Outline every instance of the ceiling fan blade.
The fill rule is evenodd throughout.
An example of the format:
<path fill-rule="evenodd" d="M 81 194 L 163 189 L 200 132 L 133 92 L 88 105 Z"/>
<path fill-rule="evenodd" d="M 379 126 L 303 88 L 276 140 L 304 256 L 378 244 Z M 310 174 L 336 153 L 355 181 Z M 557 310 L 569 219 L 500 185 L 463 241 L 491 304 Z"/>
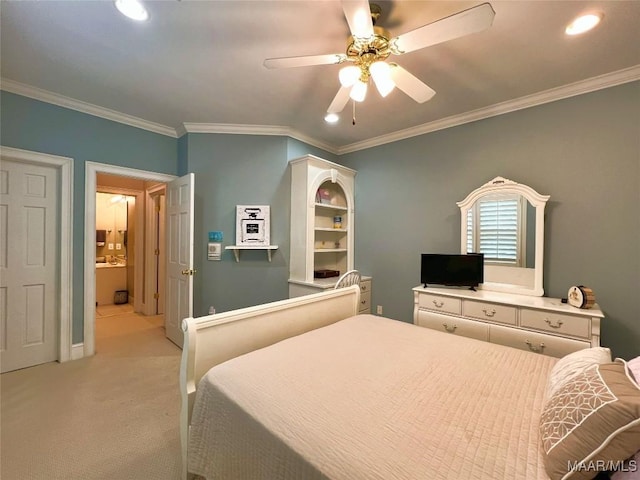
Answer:
<path fill-rule="evenodd" d="M 429 100 L 434 96 L 436 92 L 406 70 L 395 63 L 391 63 L 391 78 L 397 87 L 418 103 L 423 103 Z"/>
<path fill-rule="evenodd" d="M 342 5 L 345 16 L 349 25 L 350 30 L 353 37 L 362 38 L 366 38 L 371 37 L 374 33 L 370 7 L 368 0 L 342 0 Z"/>
<path fill-rule="evenodd" d="M 332 102 L 327 110 L 327 113 L 339 113 L 343 110 L 347 103 L 350 97 L 349 95 L 351 87 L 346 87 L 342 86 L 337 93 Z"/>
<path fill-rule="evenodd" d="M 287 68 L 319 65 L 338 64 L 344 62 L 347 57 L 343 54 L 326 54 L 324 55 L 290 57 L 274 58 L 266 59 L 263 63 L 265 67 L 270 69 Z"/>
<path fill-rule="evenodd" d="M 460 37 L 473 33 L 481 31 L 491 26 L 495 13 L 492 7 L 489 3 L 484 3 L 436 21 L 403 34 L 391 40 L 399 53 L 406 53 Z"/>

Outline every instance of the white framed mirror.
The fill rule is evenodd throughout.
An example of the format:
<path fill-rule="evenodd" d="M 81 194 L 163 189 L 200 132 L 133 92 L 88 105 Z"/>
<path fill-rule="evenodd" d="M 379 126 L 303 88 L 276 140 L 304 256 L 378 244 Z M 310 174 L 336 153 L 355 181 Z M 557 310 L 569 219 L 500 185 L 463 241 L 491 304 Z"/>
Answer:
<path fill-rule="evenodd" d="M 497 177 L 471 192 L 465 199 L 457 203 L 461 211 L 461 253 L 484 253 L 484 280 L 479 289 L 534 296 L 544 295 L 543 282 L 544 231 L 544 209 L 549 196 L 540 194 L 530 187 L 502 177 Z"/>

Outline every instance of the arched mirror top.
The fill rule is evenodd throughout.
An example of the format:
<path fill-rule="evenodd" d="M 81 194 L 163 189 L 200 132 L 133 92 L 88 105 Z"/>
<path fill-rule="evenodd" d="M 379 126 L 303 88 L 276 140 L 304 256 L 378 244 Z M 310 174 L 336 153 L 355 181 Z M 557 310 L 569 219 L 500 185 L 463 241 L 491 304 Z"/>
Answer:
<path fill-rule="evenodd" d="M 465 199 L 456 204 L 462 209 L 468 209 L 475 203 L 477 199 L 488 195 L 497 194 L 519 194 L 525 197 L 531 203 L 533 207 L 541 207 L 544 212 L 544 207 L 550 196 L 540 194 L 532 188 L 526 185 L 518 183 L 508 179 L 498 176 L 470 193 Z"/>
<path fill-rule="evenodd" d="M 544 212 L 544 208 L 550 196 L 540 194 L 530 187 L 502 177 L 497 177 L 471 192 L 465 199 L 457 203 L 461 210 L 461 253 L 483 253 L 485 258 L 484 281 L 480 289 L 535 296 L 543 296 Z"/>

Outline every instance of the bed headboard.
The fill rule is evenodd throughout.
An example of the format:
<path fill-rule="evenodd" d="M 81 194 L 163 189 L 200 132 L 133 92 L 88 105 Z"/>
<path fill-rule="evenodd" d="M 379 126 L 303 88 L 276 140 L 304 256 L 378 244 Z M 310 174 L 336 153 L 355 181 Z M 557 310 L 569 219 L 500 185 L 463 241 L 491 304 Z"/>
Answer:
<path fill-rule="evenodd" d="M 308 295 L 198 318 L 188 318 L 183 320 L 184 341 L 180 372 L 180 386 L 182 399 L 181 416 L 181 435 L 183 454 L 183 471 L 186 479 L 186 467 L 188 432 L 197 385 L 201 378 L 214 366 L 241 355 L 273 344 L 285 339 L 328 325 L 357 314 L 360 302 L 360 289 L 357 285 L 350 287 Z"/>

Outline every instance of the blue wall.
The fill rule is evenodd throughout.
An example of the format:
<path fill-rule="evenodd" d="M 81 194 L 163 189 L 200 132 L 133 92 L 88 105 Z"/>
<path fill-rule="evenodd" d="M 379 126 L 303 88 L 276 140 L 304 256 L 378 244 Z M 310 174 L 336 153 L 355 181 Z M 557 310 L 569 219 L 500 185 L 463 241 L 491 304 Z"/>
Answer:
<path fill-rule="evenodd" d="M 419 255 L 423 252 L 455 253 L 460 251 L 460 212 L 456 202 L 464 199 L 471 191 L 498 175 L 530 186 L 540 193 L 551 195 L 546 208 L 544 279 L 545 295 L 565 298 L 570 285 L 582 284 L 592 287 L 606 317 L 602 325 L 602 344 L 612 347 L 614 354 L 628 358 L 640 355 L 640 305 L 636 291 L 640 283 L 640 129 L 640 81 L 467 124 L 342 156 L 340 162 L 356 170 L 356 267 L 373 276 L 372 305 L 382 305 L 386 316 L 411 322 L 413 302 L 411 289 L 419 284 Z"/>
<path fill-rule="evenodd" d="M 170 174 L 196 173 L 195 289 L 194 314 L 204 314 L 212 304 L 219 312 L 288 297 L 290 201 L 290 174 L 287 161 L 309 153 L 356 169 L 356 267 L 374 277 L 372 305 L 383 305 L 386 316 L 411 322 L 412 288 L 419 283 L 419 254 L 424 251 L 459 252 L 460 221 L 456 203 L 481 184 L 498 175 L 526 184 L 551 197 L 546 209 L 545 291 L 548 296 L 564 297 L 570 285 L 584 284 L 593 288 L 606 316 L 603 325 L 602 343 L 613 348 L 615 354 L 629 358 L 640 353 L 640 305 L 635 298 L 640 279 L 640 216 L 637 211 L 640 199 L 640 81 L 352 153 L 339 157 L 289 137 L 218 134 L 187 134 L 175 139 L 4 92 L 0 94 L 2 122 L 1 145 L 74 158 L 74 343 L 82 342 L 83 309 L 84 161 L 93 161 Z M 271 239 L 279 247 L 269 264 L 264 251 L 244 251 L 238 264 L 228 250 L 218 263 L 206 260 L 207 231 L 223 230 L 225 246 L 235 243 L 235 206 L 239 204 L 271 204 Z"/>
<path fill-rule="evenodd" d="M 290 173 L 287 161 L 310 153 L 332 160 L 334 155 L 299 141 L 280 136 L 253 136 L 229 134 L 188 134 L 180 140 L 186 144 L 181 147 L 188 151 L 186 171 L 195 173 L 195 266 L 198 271 L 194 284 L 194 315 L 205 315 L 211 305 L 219 312 L 288 298 L 290 202 Z M 224 231 L 223 246 L 235 244 L 236 205 L 270 205 L 271 215 L 270 243 L 279 247 L 273 254 L 270 264 L 265 250 L 242 251 L 238 263 L 231 251 L 223 251 L 221 261 L 207 261 L 206 245 L 209 231 Z"/>
<path fill-rule="evenodd" d="M 24 97 L 1 91 L 0 100 L 2 127 L 0 134 L 0 145 L 73 158 L 73 242 L 74 248 L 73 273 L 73 343 L 83 342 L 84 278 L 84 236 L 85 162 L 89 161 L 128 167 L 161 173 L 177 174 L 177 143 L 176 139 Z"/>

